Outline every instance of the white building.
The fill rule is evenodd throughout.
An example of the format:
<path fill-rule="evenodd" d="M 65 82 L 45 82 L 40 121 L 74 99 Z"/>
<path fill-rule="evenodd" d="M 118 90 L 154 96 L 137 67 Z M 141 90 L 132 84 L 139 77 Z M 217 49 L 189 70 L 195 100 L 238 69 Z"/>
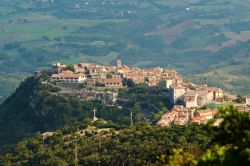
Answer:
<path fill-rule="evenodd" d="M 169 79 L 167 79 L 166 82 L 166 88 L 171 88 L 169 87 L 173 84 L 173 80 Z"/>
<path fill-rule="evenodd" d="M 247 97 L 246 98 L 246 105 L 250 105 L 250 96 L 249 96 Z"/>

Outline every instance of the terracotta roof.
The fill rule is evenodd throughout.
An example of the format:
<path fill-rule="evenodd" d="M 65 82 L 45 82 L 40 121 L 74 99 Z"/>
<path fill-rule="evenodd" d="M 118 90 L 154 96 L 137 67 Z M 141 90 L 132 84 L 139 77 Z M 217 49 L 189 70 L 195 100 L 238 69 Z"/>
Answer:
<path fill-rule="evenodd" d="M 75 74 L 71 71 L 67 70 L 68 71 L 64 71 L 61 73 L 57 74 L 53 74 L 52 77 L 53 78 L 78 78 L 85 75 L 86 74 L 81 73 L 77 74 Z"/>
<path fill-rule="evenodd" d="M 73 68 L 76 69 L 83 69 L 85 67 L 80 64 L 77 65 L 73 65 Z"/>
<path fill-rule="evenodd" d="M 208 121 L 203 117 L 195 117 L 192 119 L 192 123 L 200 123 Z"/>
<path fill-rule="evenodd" d="M 103 82 L 103 83 L 107 84 L 108 83 L 121 83 L 122 81 L 122 79 L 120 78 L 112 78 L 108 79 L 104 79 Z"/>
<path fill-rule="evenodd" d="M 220 88 L 216 87 L 208 87 L 208 91 L 222 91 Z"/>

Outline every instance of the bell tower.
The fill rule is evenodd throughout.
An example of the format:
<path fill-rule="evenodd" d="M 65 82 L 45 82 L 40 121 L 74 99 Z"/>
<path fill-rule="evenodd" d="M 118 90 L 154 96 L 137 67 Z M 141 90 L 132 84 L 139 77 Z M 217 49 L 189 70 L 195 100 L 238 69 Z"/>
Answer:
<path fill-rule="evenodd" d="M 116 60 L 116 64 L 117 68 L 121 68 L 122 66 L 122 62 L 118 57 Z"/>

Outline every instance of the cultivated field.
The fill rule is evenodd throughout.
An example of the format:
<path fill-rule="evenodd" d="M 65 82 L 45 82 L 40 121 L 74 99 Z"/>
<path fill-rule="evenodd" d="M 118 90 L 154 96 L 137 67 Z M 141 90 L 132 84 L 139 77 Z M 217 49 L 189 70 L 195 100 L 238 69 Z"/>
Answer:
<path fill-rule="evenodd" d="M 83 0 L 38 1 L 28 0 L 1 0 L 0 6 L 0 102 L 4 100 L 8 95 L 14 91 L 20 81 L 29 75 L 35 70 L 49 67 L 51 63 L 60 61 L 68 64 L 82 62 L 89 62 L 105 64 L 113 64 L 116 57 L 120 57 L 125 64 L 146 67 L 159 65 L 165 67 L 174 67 L 187 77 L 194 75 L 206 76 L 203 73 L 228 72 L 227 67 L 238 72 L 229 72 L 226 76 L 241 80 L 238 76 L 243 75 L 248 80 L 249 73 L 245 71 L 249 64 L 248 60 L 250 32 L 250 3 L 246 0 L 231 0 L 216 0 L 212 1 L 200 0 L 183 0 L 179 1 L 171 0 L 140 0 L 132 2 L 128 0 L 118 1 L 105 1 L 93 0 L 87 3 Z M 247 89 L 229 80 L 225 85 L 230 90 L 240 89 L 237 93 L 250 93 Z"/>

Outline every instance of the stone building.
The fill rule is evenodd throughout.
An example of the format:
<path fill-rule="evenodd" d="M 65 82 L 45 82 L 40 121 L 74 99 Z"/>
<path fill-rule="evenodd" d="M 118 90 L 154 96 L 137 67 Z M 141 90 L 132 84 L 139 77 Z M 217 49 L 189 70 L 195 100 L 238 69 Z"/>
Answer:
<path fill-rule="evenodd" d="M 110 88 L 121 88 L 122 86 L 122 79 L 120 78 L 112 78 L 108 79 L 104 79 L 103 82 L 105 86 L 105 87 Z"/>
<path fill-rule="evenodd" d="M 184 87 L 180 86 L 171 86 L 170 89 L 169 98 L 171 102 L 171 103 L 176 104 L 178 102 L 183 102 L 183 96 L 186 92 L 186 89 Z"/>

